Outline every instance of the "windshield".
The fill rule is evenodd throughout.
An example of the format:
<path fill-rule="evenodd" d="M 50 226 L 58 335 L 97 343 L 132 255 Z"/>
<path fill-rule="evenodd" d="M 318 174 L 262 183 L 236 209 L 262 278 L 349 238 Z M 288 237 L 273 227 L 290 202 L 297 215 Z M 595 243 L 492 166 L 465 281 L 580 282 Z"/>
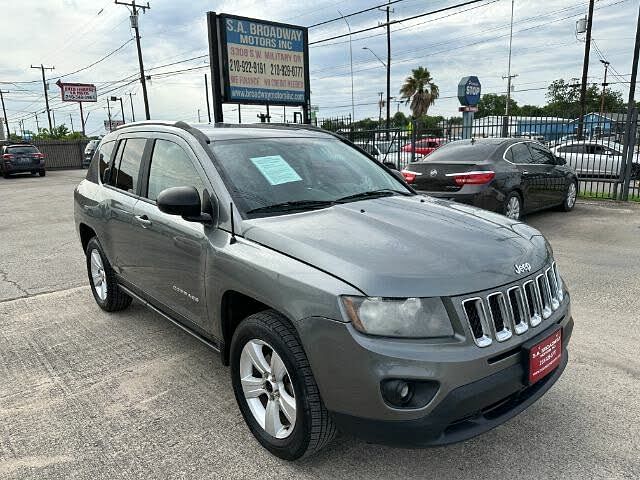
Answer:
<path fill-rule="evenodd" d="M 256 139 L 216 141 L 211 146 L 217 160 L 216 164 L 238 208 L 251 216 L 327 207 L 337 202 L 356 201 L 377 196 L 412 194 L 400 181 L 377 164 L 353 148 L 336 139 L 298 138 L 260 138 Z"/>

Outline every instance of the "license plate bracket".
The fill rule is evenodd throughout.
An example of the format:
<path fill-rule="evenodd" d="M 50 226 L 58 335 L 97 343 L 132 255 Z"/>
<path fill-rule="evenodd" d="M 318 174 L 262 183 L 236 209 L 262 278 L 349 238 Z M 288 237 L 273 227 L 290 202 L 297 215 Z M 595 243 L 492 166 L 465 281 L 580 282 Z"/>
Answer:
<path fill-rule="evenodd" d="M 539 336 L 524 344 L 523 348 L 525 353 L 524 357 L 526 364 L 526 368 L 527 376 L 526 380 L 529 385 L 533 384 L 541 380 L 556 369 L 560 364 L 563 352 L 562 339 L 562 329 L 559 325 L 554 328 L 545 332 L 543 337 Z"/>

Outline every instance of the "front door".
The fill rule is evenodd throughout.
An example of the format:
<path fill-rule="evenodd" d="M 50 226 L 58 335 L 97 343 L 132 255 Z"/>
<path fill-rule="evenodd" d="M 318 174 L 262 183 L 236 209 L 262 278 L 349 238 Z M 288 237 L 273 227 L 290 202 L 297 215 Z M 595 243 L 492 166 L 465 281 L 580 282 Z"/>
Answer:
<path fill-rule="evenodd" d="M 514 144 L 510 148 L 511 154 L 509 158 L 513 162 L 520 172 L 522 181 L 523 201 L 523 208 L 525 212 L 535 210 L 541 207 L 544 200 L 544 181 L 544 172 L 539 166 L 532 163 L 531 151 L 527 146 L 526 142 L 522 142 Z"/>
<path fill-rule="evenodd" d="M 134 220 L 138 225 L 136 237 L 139 243 L 134 283 L 155 301 L 170 311 L 197 325 L 204 327 L 206 322 L 205 278 L 208 243 L 204 225 L 196 222 L 189 222 L 178 216 L 165 214 L 156 207 L 157 196 L 164 189 L 177 186 L 195 186 L 203 197 L 205 189 L 204 173 L 195 155 L 186 142 L 177 136 L 166 134 L 155 139 L 148 169 L 147 182 L 143 187 L 143 197 L 135 206 Z"/>
<path fill-rule="evenodd" d="M 557 163 L 553 154 L 544 146 L 535 142 L 529 142 L 528 145 L 532 154 L 532 167 L 536 166 L 543 178 L 543 184 L 541 198 L 541 208 L 561 203 L 564 199 L 565 187 L 565 179 L 563 174 L 557 167 Z"/>

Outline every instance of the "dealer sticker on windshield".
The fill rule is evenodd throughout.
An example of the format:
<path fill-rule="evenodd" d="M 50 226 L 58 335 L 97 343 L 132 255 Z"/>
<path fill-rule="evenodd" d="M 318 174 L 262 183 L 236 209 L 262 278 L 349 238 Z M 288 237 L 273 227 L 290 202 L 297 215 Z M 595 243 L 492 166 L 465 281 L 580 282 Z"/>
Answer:
<path fill-rule="evenodd" d="M 256 157 L 250 159 L 252 162 L 260 172 L 271 185 L 279 185 L 292 182 L 301 181 L 302 179 L 294 169 L 279 155 L 272 155 L 274 156 Z"/>

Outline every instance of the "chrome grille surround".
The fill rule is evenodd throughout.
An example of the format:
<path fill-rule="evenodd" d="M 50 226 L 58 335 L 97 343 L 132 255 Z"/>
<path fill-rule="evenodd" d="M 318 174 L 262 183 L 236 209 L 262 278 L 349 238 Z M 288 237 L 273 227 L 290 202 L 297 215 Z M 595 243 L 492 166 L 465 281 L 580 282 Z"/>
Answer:
<path fill-rule="evenodd" d="M 564 299 L 564 286 L 554 261 L 550 266 L 520 284 L 511 286 L 505 290 L 497 290 L 489 293 L 483 298 L 479 296 L 468 298 L 462 300 L 462 311 L 467 321 L 475 343 L 480 347 L 486 347 L 492 344 L 494 340 L 498 342 L 504 342 L 508 340 L 514 335 L 522 335 L 531 328 L 536 328 L 559 308 Z"/>

